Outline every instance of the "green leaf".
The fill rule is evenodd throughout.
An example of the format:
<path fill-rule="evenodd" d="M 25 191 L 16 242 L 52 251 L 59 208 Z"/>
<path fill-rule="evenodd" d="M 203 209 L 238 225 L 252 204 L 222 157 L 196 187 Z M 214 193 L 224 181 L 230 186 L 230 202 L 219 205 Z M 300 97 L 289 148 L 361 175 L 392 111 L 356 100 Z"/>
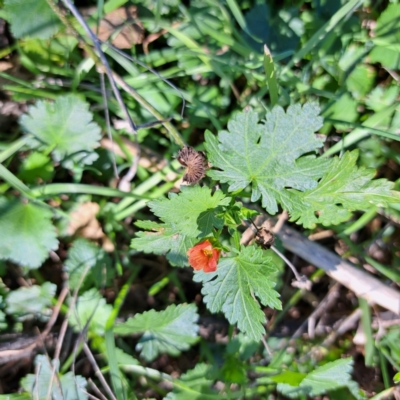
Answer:
<path fill-rule="evenodd" d="M 400 68 L 400 31 L 399 27 L 400 21 L 400 4 L 389 4 L 385 10 L 380 15 L 377 21 L 374 31 L 374 36 L 372 40 L 376 46 L 372 50 L 370 53 L 370 62 L 374 63 L 378 62 L 382 64 L 383 67 L 396 70 Z"/>
<path fill-rule="evenodd" d="M 115 333 L 125 335 L 144 332 L 136 348 L 147 361 L 151 361 L 156 358 L 159 354 L 166 353 L 177 357 L 181 352 L 190 348 L 198 339 L 198 326 L 196 323 L 198 319 L 197 309 L 194 304 L 182 305 L 177 306 L 173 305 L 169 306 L 166 310 L 158 312 L 154 310 L 135 315 L 135 317 L 128 319 L 125 323 L 117 325 L 114 330 Z"/>
<path fill-rule="evenodd" d="M 376 22 L 376 25 L 374 29 L 374 33 L 373 42 L 378 45 L 385 46 L 394 45 L 393 50 L 400 51 L 400 32 L 399 28 L 400 20 L 400 4 L 389 4 L 386 9 L 382 12 Z"/>
<path fill-rule="evenodd" d="M 57 286 L 49 282 L 46 282 L 40 286 L 34 285 L 30 287 L 22 287 L 12 291 L 7 295 L 6 302 L 7 306 L 6 310 L 7 314 L 11 315 L 17 318 L 21 321 L 34 317 L 38 317 L 42 320 L 48 320 L 52 313 L 51 307 L 53 298 L 56 292 Z"/>
<path fill-rule="evenodd" d="M 234 257 L 220 259 L 217 271 L 213 273 L 196 272 L 193 279 L 198 282 L 204 282 L 202 291 L 207 308 L 213 313 L 221 311 L 232 325 L 237 323 L 239 329 L 254 340 L 260 340 L 265 331 L 263 325 L 266 321 L 265 315 L 256 299 L 263 305 L 277 309 L 281 309 L 281 303 L 279 299 L 279 294 L 272 288 L 276 285 L 270 278 L 276 271 L 276 267 L 271 263 L 271 259 L 264 256 L 262 250 L 254 246 L 241 247 L 240 254 Z"/>
<path fill-rule="evenodd" d="M 394 368 L 399 369 L 400 363 L 400 344 L 398 339 L 400 336 L 400 326 L 396 325 L 388 329 L 387 331 L 379 343 L 379 347 L 385 352 L 388 358 L 392 360 L 391 363 L 396 367 Z"/>
<path fill-rule="evenodd" d="M 213 399 L 215 400 L 223 398 L 221 394 L 211 388 L 213 381 L 208 378 L 211 371 L 211 367 L 203 363 L 198 363 L 195 368 L 182 375 L 178 380 L 175 380 L 174 390 L 165 397 L 165 400 L 204 400 Z"/>
<path fill-rule="evenodd" d="M 398 202 L 400 198 L 400 194 L 390 190 L 394 184 L 384 179 L 372 180 L 376 172 L 373 169 L 357 168 L 356 163 L 358 156 L 358 150 L 353 151 L 345 153 L 342 158 L 335 157 L 330 168 L 329 172 L 325 175 L 316 188 L 304 193 L 292 191 L 292 204 L 288 204 L 288 208 L 290 212 L 292 221 L 296 221 L 300 224 L 307 228 L 313 228 L 318 223 L 325 225 L 335 225 L 347 220 L 351 217 L 351 212 L 355 210 L 368 210 L 372 205 L 381 206 L 386 206 L 392 202 Z"/>
<path fill-rule="evenodd" d="M 34 135 L 36 141 L 32 143 L 33 147 L 40 145 L 41 148 L 52 150 L 53 157 L 55 161 L 62 161 L 67 168 L 72 168 L 74 163 L 79 164 L 90 164 L 99 156 L 92 150 L 99 146 L 99 141 L 101 137 L 99 127 L 96 123 L 92 122 L 93 116 L 88 110 L 89 104 L 85 102 L 79 97 L 75 95 L 65 95 L 57 98 L 55 102 L 39 101 L 33 106 L 29 106 L 28 113 L 21 117 L 21 125 L 28 132 Z"/>
<path fill-rule="evenodd" d="M 32 400 L 32 397 L 27 393 L 13 393 L 15 394 L 0 395 L 0 400 Z"/>
<path fill-rule="evenodd" d="M 177 230 L 166 224 L 159 224 L 149 221 L 137 221 L 136 225 L 145 229 L 153 230 L 155 232 L 136 232 L 137 238 L 132 239 L 131 243 L 131 247 L 137 250 L 147 253 L 162 254 L 166 254 L 166 258 L 170 261 L 171 265 L 176 266 L 183 267 L 188 265 L 188 260 L 187 253 L 188 249 L 194 246 L 198 240 L 184 235 Z"/>
<path fill-rule="evenodd" d="M 227 354 L 224 358 L 226 358 L 219 372 L 221 377 L 224 382 L 229 383 L 234 383 L 243 385 L 248 382 L 247 373 L 246 363 L 240 360 L 234 355 Z"/>
<path fill-rule="evenodd" d="M 74 376 L 72 372 L 67 373 L 61 376 L 52 376 L 53 366 L 46 355 L 39 355 L 35 357 L 36 374 L 29 374 L 21 380 L 21 385 L 23 389 L 30 393 L 32 398 L 40 400 L 44 400 L 50 398 L 54 400 L 87 400 L 86 390 L 87 380 L 80 375 Z M 50 393 L 50 397 L 48 397 L 49 386 L 52 385 Z M 56 367 L 56 374 L 58 370 Z"/>
<path fill-rule="evenodd" d="M 7 259 L 22 266 L 34 269 L 40 267 L 43 262 L 48 256 L 48 252 L 52 250 L 56 250 L 58 246 L 55 229 L 51 221 L 52 213 L 48 210 L 30 203 L 23 203 L 18 200 L 11 200 L 9 201 L 4 198 L 0 198 L 0 232 L 7 233 L 2 235 L 0 242 L 0 259 Z"/>
<path fill-rule="evenodd" d="M 73 244 L 68 253 L 68 256 L 65 265 L 66 270 L 69 274 L 69 285 L 71 289 L 76 289 L 80 284 L 81 286 L 88 277 L 90 281 L 99 288 L 108 284 L 113 276 L 113 271 L 111 268 L 111 261 L 109 256 L 101 247 L 82 238 L 78 238 Z"/>
<path fill-rule="evenodd" d="M 106 301 L 96 289 L 91 289 L 78 298 L 76 306 L 76 312 L 74 311 L 70 314 L 69 323 L 77 333 L 83 330 L 87 323 L 89 326 L 89 334 L 100 335 L 98 336 L 104 335 L 104 330 L 108 319 L 112 311 L 112 306 L 107 304 Z"/>
<path fill-rule="evenodd" d="M 297 372 L 293 372 L 289 370 L 285 371 L 280 374 L 276 375 L 270 377 L 271 380 L 277 383 L 283 383 L 287 384 L 291 386 L 299 386 L 301 382 L 306 376 L 306 374 Z"/>
<path fill-rule="evenodd" d="M 298 386 L 291 386 L 290 384 L 284 383 L 278 383 L 277 387 L 277 391 L 282 394 L 286 397 L 291 398 L 289 399 L 305 398 L 308 392 L 308 388 L 306 388 Z"/>
<path fill-rule="evenodd" d="M 4 5 L 4 11 L 7 13 L 11 27 L 11 32 L 15 38 L 27 37 L 34 37 L 44 39 L 48 39 L 59 30 L 61 23 L 59 19 L 45 0 L 5 0 Z"/>
<path fill-rule="evenodd" d="M 259 342 L 255 341 L 247 336 L 240 332 L 231 339 L 226 348 L 226 352 L 229 354 L 235 354 L 236 357 L 244 361 L 250 359 L 259 349 Z"/>
<path fill-rule="evenodd" d="M 230 198 L 225 196 L 222 191 L 218 190 L 212 195 L 210 188 L 197 186 L 183 186 L 179 194 L 170 193 L 168 198 L 163 198 L 150 202 L 149 206 L 153 213 L 183 235 L 191 237 L 204 237 L 210 235 L 214 227 L 220 229 L 223 225 L 223 218 L 218 217 L 217 214 L 222 211 L 221 206 L 226 206 L 230 203 Z"/>
<path fill-rule="evenodd" d="M 349 93 L 344 93 L 339 99 L 335 99 L 331 106 L 324 111 L 324 117 L 336 120 L 347 122 L 355 122 L 359 116 L 359 112 L 357 111 L 358 103 Z M 341 130 L 346 130 L 348 127 L 348 125 L 335 122 L 334 125 L 336 129 Z"/>
<path fill-rule="evenodd" d="M 392 69 L 396 70 L 400 68 L 400 53 L 398 49 L 394 49 L 389 46 L 386 47 L 382 46 L 376 46 L 370 51 L 369 59 L 371 63 L 380 63 L 384 67 L 388 69 Z"/>
<path fill-rule="evenodd" d="M 138 365 L 140 364 L 138 360 L 129 354 L 125 352 L 121 349 L 116 347 L 115 350 L 115 356 L 118 364 L 121 365 Z"/>
<path fill-rule="evenodd" d="M 353 97 L 357 99 L 358 98 L 363 97 L 371 91 L 374 85 L 375 78 L 376 74 L 375 69 L 370 66 L 361 64 L 356 66 L 347 79 L 346 82 L 347 87 L 352 94 Z"/>
<path fill-rule="evenodd" d="M 290 106 L 286 112 L 280 107 L 275 107 L 271 112 L 267 114 L 265 124 L 259 124 L 257 114 L 251 110 L 239 113 L 228 124 L 229 131 L 220 131 L 217 138 L 207 131 L 205 144 L 209 160 L 215 169 L 207 172 L 213 179 L 229 183 L 229 191 L 234 191 L 245 188 L 251 184 L 252 188 L 251 201 L 256 201 L 262 196 L 262 205 L 272 214 L 278 212 L 278 204 L 285 195 L 286 188 L 294 188 L 302 191 L 314 188 L 318 184 L 315 175 L 321 177 L 328 166 L 329 162 L 319 162 L 318 167 L 313 169 L 314 159 L 308 157 L 306 165 L 301 166 L 295 161 L 301 156 L 308 152 L 312 152 L 323 145 L 323 140 L 317 139 L 314 134 L 322 125 L 322 118 L 318 116 L 319 108 L 314 104 L 309 103 L 302 107 L 298 105 Z M 314 177 L 306 173 L 314 169 Z"/>
<path fill-rule="evenodd" d="M 20 166 L 18 176 L 20 179 L 26 183 L 35 183 L 37 184 L 39 180 L 45 181 L 49 181 L 53 177 L 54 173 L 54 167 L 51 159 L 46 155 L 37 152 L 33 152 L 25 158 Z"/>
<path fill-rule="evenodd" d="M 373 111 L 378 112 L 385 108 L 390 106 L 396 102 L 399 94 L 400 89 L 397 85 L 393 85 L 388 87 L 378 86 L 374 88 L 365 101 L 366 106 Z M 381 125 L 386 125 L 386 123 L 381 123 Z"/>
<path fill-rule="evenodd" d="M 196 237 L 202 237 L 210 235 L 214 228 L 221 229 L 224 224 L 224 217 L 219 215 L 230 202 L 230 197 L 225 197 L 222 191 L 216 190 L 213 195 L 208 187 L 192 186 L 184 186 L 179 194 L 170 193 L 168 198 L 157 199 L 149 203 L 150 208 L 165 224 L 160 224 L 149 221 L 138 221 L 135 225 L 154 232 L 137 232 L 137 238 L 132 239 L 131 248 L 148 253 L 165 254 L 172 265 L 183 267 L 188 264 L 186 252 L 199 241 Z"/>
<path fill-rule="evenodd" d="M 349 389 L 356 398 L 361 398 L 358 392 L 358 386 L 356 382 L 352 380 L 351 374 L 353 369 L 352 367 L 353 363 L 352 358 L 347 358 L 341 359 L 326 364 L 309 373 L 301 382 L 300 387 L 308 388 L 310 396 L 314 397 L 325 393 L 328 391 L 338 389 L 344 387 L 348 387 Z"/>
<path fill-rule="evenodd" d="M 277 387 L 278 391 L 288 397 L 293 398 L 297 398 L 301 395 L 306 395 L 313 398 L 319 395 L 342 388 L 347 387 L 354 396 L 358 399 L 364 398 L 359 392 L 358 384 L 351 379 L 351 375 L 353 362 L 351 358 L 337 360 L 326 364 L 309 373 L 302 379 L 303 374 L 293 373 L 289 371 L 278 376 L 270 378 L 279 383 Z"/>

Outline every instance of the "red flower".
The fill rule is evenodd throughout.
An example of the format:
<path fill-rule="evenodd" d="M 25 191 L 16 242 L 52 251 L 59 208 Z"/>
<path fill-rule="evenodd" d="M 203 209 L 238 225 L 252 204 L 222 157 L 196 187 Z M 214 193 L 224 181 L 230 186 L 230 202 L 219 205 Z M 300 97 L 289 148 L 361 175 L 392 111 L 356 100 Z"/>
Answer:
<path fill-rule="evenodd" d="M 207 240 L 198 244 L 188 250 L 187 254 L 189 257 L 189 264 L 196 270 L 204 270 L 204 272 L 212 272 L 216 271 L 217 267 L 217 263 L 219 259 L 220 255 L 220 250 L 213 248 L 212 244 Z"/>

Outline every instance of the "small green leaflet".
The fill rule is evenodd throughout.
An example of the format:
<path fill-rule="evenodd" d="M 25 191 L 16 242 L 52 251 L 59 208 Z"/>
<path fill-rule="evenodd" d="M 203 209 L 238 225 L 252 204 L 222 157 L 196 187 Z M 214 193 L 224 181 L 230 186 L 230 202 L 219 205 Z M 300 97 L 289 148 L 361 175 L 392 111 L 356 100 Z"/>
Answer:
<path fill-rule="evenodd" d="M 219 216 L 232 199 L 218 190 L 213 195 L 210 188 L 197 186 L 182 187 L 180 194 L 170 193 L 168 198 L 157 199 L 149 203 L 151 210 L 165 223 L 161 224 L 149 221 L 137 221 L 135 225 L 154 232 L 138 232 L 137 237 L 132 240 L 131 247 L 139 251 L 143 251 L 147 253 L 165 254 L 172 265 L 183 267 L 187 265 L 187 250 L 199 242 L 199 238 L 210 235 L 214 228 L 222 228 L 224 223 L 223 216 Z"/>
<path fill-rule="evenodd" d="M 277 387 L 278 391 L 291 398 L 298 398 L 300 394 L 306 394 L 311 397 L 313 397 L 341 388 L 347 387 L 356 399 L 361 399 L 366 398 L 360 394 L 360 393 L 357 383 L 352 380 L 351 376 L 353 361 L 350 357 L 345 359 L 340 359 L 326 364 L 309 373 L 302 380 L 299 373 L 301 381 L 294 386 L 287 383 L 279 383 Z M 279 375 L 271 378 L 279 382 Z"/>
<path fill-rule="evenodd" d="M 182 186 L 180 194 L 170 193 L 168 198 L 163 198 L 150 202 L 149 206 L 153 213 L 176 230 L 184 235 L 191 237 L 205 237 L 212 233 L 213 228 L 222 228 L 223 224 L 223 218 L 218 217 L 218 213 L 222 211 L 221 206 L 225 206 L 229 205 L 231 199 L 225 196 L 222 191 L 218 190 L 212 195 L 211 191 L 208 187 L 192 186 Z"/>
<path fill-rule="evenodd" d="M 87 382 L 85 378 L 78 375 L 75 377 L 71 371 L 63 375 L 53 377 L 53 366 L 46 355 L 38 355 L 35 359 L 36 374 L 29 374 L 21 380 L 21 387 L 30 394 L 32 399 L 45 399 L 50 398 L 54 400 L 87 400 L 86 388 Z M 52 385 L 49 398 L 48 396 L 50 385 Z M 56 368 L 56 373 L 57 375 L 58 368 Z"/>
<path fill-rule="evenodd" d="M 10 24 L 12 33 L 15 38 L 30 37 L 45 39 L 47 39 L 57 32 L 62 25 L 61 22 L 45 0 L 5 0 L 4 5 L 4 10 L 7 14 Z"/>
<path fill-rule="evenodd" d="M 400 193 L 391 190 L 393 183 L 384 179 L 372 180 L 375 174 L 373 169 L 357 168 L 356 163 L 358 156 L 358 150 L 345 153 L 342 158 L 334 157 L 330 170 L 322 179 L 317 187 L 304 193 L 296 191 L 291 191 L 291 204 L 288 204 L 288 209 L 291 215 L 291 219 L 307 228 L 313 228 L 318 223 L 325 225 L 335 225 L 347 220 L 351 217 L 351 212 L 355 210 L 368 210 L 372 205 L 381 206 L 386 206 L 391 203 L 400 201 Z"/>
<path fill-rule="evenodd" d="M 178 230 L 174 229 L 170 226 L 165 224 L 159 224 L 149 221 L 137 221 L 136 225 L 144 229 L 149 229 L 154 232 L 136 232 L 137 238 L 132 239 L 131 243 L 131 247 L 139 251 L 142 251 L 146 253 L 162 254 L 166 254 L 166 257 L 173 266 L 183 267 L 188 265 L 188 259 L 186 254 L 189 248 L 193 247 L 198 240 L 181 234 Z"/>
<path fill-rule="evenodd" d="M 72 311 L 69 317 L 69 324 L 73 327 L 75 332 L 80 332 L 85 328 L 87 324 L 89 328 L 88 332 L 90 337 L 95 336 L 93 335 L 103 336 L 106 324 L 107 321 L 112 311 L 112 306 L 106 303 L 106 301 L 96 289 L 91 289 L 79 297 L 75 306 L 76 310 Z"/>
<path fill-rule="evenodd" d="M 50 181 L 54 175 L 54 166 L 52 161 L 50 157 L 41 153 L 37 152 L 31 152 L 27 157 L 23 159 L 22 163 L 20 166 L 18 176 L 25 184 L 35 183 L 36 185 L 40 180 L 45 181 Z"/>
<path fill-rule="evenodd" d="M 99 157 L 93 150 L 99 146 L 100 134 L 100 128 L 96 123 L 92 122 L 93 116 L 88 110 L 90 106 L 79 97 L 75 95 L 66 95 L 58 97 L 55 102 L 39 101 L 34 106 L 30 106 L 28 110 L 28 114 L 23 115 L 20 122 L 25 131 L 32 134 L 35 139 L 32 144 L 32 147 L 38 147 L 52 150 L 52 154 L 55 161 L 63 161 L 64 166 L 68 168 L 72 168 L 74 164 L 90 164 Z"/>
<path fill-rule="evenodd" d="M 221 311 L 232 325 L 237 323 L 239 329 L 250 338 L 259 341 L 265 332 L 263 324 L 267 321 L 258 301 L 263 305 L 277 309 L 281 309 L 281 304 L 278 293 L 273 289 L 276 283 L 270 280 L 276 270 L 270 259 L 264 255 L 262 250 L 254 246 L 241 247 L 240 254 L 234 257 L 220 259 L 217 271 L 212 273 L 196 272 L 193 280 L 204 283 L 202 291 L 207 308 L 214 313 Z"/>
<path fill-rule="evenodd" d="M 252 187 L 252 195 L 251 200 L 255 203 L 261 196 L 263 205 L 271 215 L 278 211 L 278 203 L 282 202 L 281 198 L 285 196 L 286 189 L 291 188 L 303 191 L 311 189 L 317 185 L 317 181 L 329 167 L 330 159 L 318 159 L 309 156 L 303 160 L 298 158 L 310 152 L 314 152 L 323 145 L 323 140 L 317 138 L 314 133 L 322 126 L 322 119 L 319 115 L 320 109 L 314 104 L 308 103 L 302 107 L 298 105 L 290 106 L 286 112 L 280 107 L 274 107 L 272 112 L 266 114 L 266 122 L 260 125 L 257 113 L 250 111 L 238 113 L 228 124 L 228 131 L 220 131 L 217 138 L 210 132 L 206 132 L 206 139 L 205 146 L 209 160 L 215 169 L 208 172 L 209 176 L 216 180 L 229 183 L 229 191 L 235 191 L 246 188 L 250 183 Z"/>
<path fill-rule="evenodd" d="M 182 351 L 189 349 L 191 345 L 198 341 L 198 326 L 196 323 L 198 319 L 197 309 L 194 304 L 182 305 L 177 306 L 173 305 L 169 306 L 166 310 L 158 312 L 153 310 L 136 315 L 125 322 L 116 326 L 114 332 L 122 335 L 126 335 L 144 332 L 136 348 L 147 361 L 151 361 L 157 357 L 160 353 L 167 353 L 176 356 Z"/>
<path fill-rule="evenodd" d="M 47 321 L 52 314 L 51 306 L 53 297 L 55 296 L 57 287 L 55 284 L 48 282 L 44 282 L 42 286 L 35 285 L 28 287 L 21 287 L 15 290 L 9 292 L 6 298 L 6 302 L 7 306 L 6 310 L 7 314 L 17 317 L 20 322 L 31 318 L 36 317 L 43 321 Z"/>
<path fill-rule="evenodd" d="M 58 243 L 56 235 L 56 231 L 51 221 L 52 215 L 51 211 L 35 205 L 31 203 L 26 204 L 18 200 L 8 200 L 0 197 L 0 259 L 7 259 L 22 266 L 32 269 L 39 268 L 48 256 L 49 251 L 58 249 Z"/>
<path fill-rule="evenodd" d="M 212 367 L 209 366 L 203 363 L 197 363 L 195 368 L 182 375 L 179 379 L 172 381 L 175 383 L 173 391 L 168 394 L 163 400 L 186 400 L 191 399 L 196 400 L 221 400 L 229 397 L 222 394 L 211 388 L 213 381 L 209 377 Z"/>
<path fill-rule="evenodd" d="M 85 280 L 89 278 L 91 284 L 100 288 L 108 285 L 113 275 L 112 276 L 113 271 L 111 267 L 111 261 L 109 256 L 101 247 L 82 238 L 77 238 L 69 250 L 67 259 L 65 263 L 65 268 L 69 275 L 69 287 L 74 290 L 75 289 L 82 286 Z"/>

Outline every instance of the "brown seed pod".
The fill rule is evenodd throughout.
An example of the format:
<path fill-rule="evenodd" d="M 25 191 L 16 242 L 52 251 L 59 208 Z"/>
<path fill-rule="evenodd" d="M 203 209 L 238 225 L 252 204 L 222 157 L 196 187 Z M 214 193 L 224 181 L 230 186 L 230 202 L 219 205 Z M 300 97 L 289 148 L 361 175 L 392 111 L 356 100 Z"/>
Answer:
<path fill-rule="evenodd" d="M 189 184 L 194 184 L 198 182 L 205 177 L 205 174 L 208 168 L 208 164 L 205 153 L 197 151 L 191 147 L 185 146 L 178 152 L 177 159 L 182 166 L 186 167 L 186 172 L 183 178 L 183 182 Z"/>
<path fill-rule="evenodd" d="M 272 248 L 270 247 L 274 245 L 275 239 L 274 234 L 270 231 L 265 228 L 259 228 L 256 234 L 256 243 L 260 245 L 262 248 L 267 249 Z"/>

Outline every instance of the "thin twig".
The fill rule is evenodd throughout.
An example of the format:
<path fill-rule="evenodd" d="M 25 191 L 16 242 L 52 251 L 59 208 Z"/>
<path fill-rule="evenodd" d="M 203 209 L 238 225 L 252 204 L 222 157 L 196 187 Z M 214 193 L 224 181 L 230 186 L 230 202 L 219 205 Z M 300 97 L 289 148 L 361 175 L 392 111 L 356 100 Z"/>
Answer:
<path fill-rule="evenodd" d="M 268 345 L 266 340 L 264 336 L 263 337 L 262 335 L 261 340 L 267 352 L 270 356 L 273 356 L 273 354 Z"/>
<path fill-rule="evenodd" d="M 116 400 L 116 398 L 114 395 L 100 370 L 92 353 L 90 349 L 87 344 L 84 341 L 83 345 L 83 349 L 91 364 L 95 372 L 96 377 L 97 376 L 103 387 L 111 398 L 112 400 Z"/>
<path fill-rule="evenodd" d="M 271 246 L 271 250 L 273 250 L 290 268 L 295 276 L 296 280 L 300 281 L 298 282 L 302 281 L 302 277 L 300 275 L 297 271 L 294 265 L 274 246 Z"/>
<path fill-rule="evenodd" d="M 107 400 L 107 399 L 102 393 L 97 386 L 92 380 L 93 379 L 89 378 L 88 381 L 90 384 L 94 392 L 98 395 L 101 400 Z"/>
<path fill-rule="evenodd" d="M 72 301 L 69 306 L 68 310 L 63 322 L 60 330 L 54 355 L 54 364 L 53 364 L 51 380 L 53 379 L 56 373 L 56 366 L 57 366 L 61 350 L 65 335 L 68 325 L 69 316 L 72 310 L 74 310 L 77 299 L 79 289 L 83 282 L 90 268 L 89 264 L 83 272 L 81 276 L 76 289 L 75 290 L 74 295 Z M 67 283 L 62 292 L 69 293 L 69 289 Z M 75 378 L 75 371 L 73 371 L 74 376 Z"/>
<path fill-rule="evenodd" d="M 97 36 L 92 31 L 84 19 L 70 0 L 62 0 L 64 4 L 71 12 L 83 28 L 91 40 L 97 52 L 97 54 L 109 79 L 110 84 L 115 97 L 128 122 L 131 131 L 134 135 L 134 139 L 137 147 L 138 155 L 134 159 L 128 173 L 130 175 L 123 177 L 122 186 L 125 192 L 130 191 L 130 184 L 128 190 L 126 186 L 136 175 L 138 163 L 138 158 L 140 158 L 140 149 L 137 138 L 137 126 L 133 121 L 125 104 L 122 98 L 122 96 L 116 84 L 113 73 L 106 57 L 101 47 L 101 43 Z"/>
<path fill-rule="evenodd" d="M 318 306 L 306 320 L 302 324 L 296 331 L 292 336 L 292 338 L 299 338 L 306 325 L 308 325 L 308 333 L 310 338 L 314 338 L 314 331 L 315 321 L 321 316 L 328 310 L 330 309 L 338 297 L 339 295 L 338 291 L 340 287 L 339 283 L 335 283 L 323 300 L 319 304 Z"/>
<path fill-rule="evenodd" d="M 110 117 L 109 113 L 107 97 L 106 90 L 104 75 L 104 73 L 100 72 L 101 91 L 103 100 L 104 108 L 105 122 L 106 120 L 107 135 L 113 147 L 113 139 L 111 130 Z M 113 165 L 114 175 L 118 180 L 119 178 L 118 172 L 117 168 L 116 163 L 115 153 L 112 152 L 112 161 Z"/>
<path fill-rule="evenodd" d="M 120 87 L 136 100 L 143 106 L 154 116 L 159 120 L 163 120 L 163 116 L 155 109 L 151 106 L 152 105 L 143 98 L 127 83 L 118 75 L 114 73 L 114 78 Z M 175 127 L 169 121 L 163 123 L 164 127 L 166 128 L 173 138 L 176 144 L 182 147 L 185 145 L 185 142 L 183 141 Z"/>
<path fill-rule="evenodd" d="M 126 106 L 125 105 L 119 90 L 116 85 L 113 74 L 109 65 L 108 61 L 103 52 L 101 48 L 101 43 L 96 35 L 92 31 L 82 16 L 70 0 L 61 0 L 64 4 L 71 12 L 85 31 L 88 36 L 91 40 L 97 52 L 97 56 L 99 57 L 104 70 L 108 77 L 115 97 L 121 109 L 124 113 L 125 117 L 129 124 L 132 132 L 137 137 L 137 130 L 136 126 L 131 117 Z"/>
<path fill-rule="evenodd" d="M 56 305 L 53 312 L 52 316 L 53 320 L 53 325 L 57 318 L 62 305 L 68 293 L 68 288 L 64 287 L 61 292 Z M 56 370 L 58 363 L 54 361 L 53 365 L 52 372 L 50 380 L 50 384 L 48 390 L 46 398 L 50 398 L 52 390 L 53 382 L 54 379 L 56 375 Z M 42 333 L 41 338 L 43 335 Z M 45 328 L 48 329 L 48 327 Z"/>
<path fill-rule="evenodd" d="M 400 82 L 400 77 L 394 70 L 387 68 L 383 67 L 383 69 L 385 69 L 392 77 L 392 78 L 398 82 Z"/>
<path fill-rule="evenodd" d="M 349 330 L 355 328 L 357 323 L 360 318 L 362 313 L 360 308 L 358 308 L 354 311 L 347 317 L 342 321 L 340 325 L 336 330 L 331 332 L 326 339 L 322 342 L 321 346 L 327 347 L 331 346 L 338 337 L 342 335 Z"/>
<path fill-rule="evenodd" d="M 182 119 L 184 116 L 184 110 L 186 106 L 186 101 L 180 89 L 167 79 L 165 78 L 158 72 L 149 66 L 138 59 L 130 56 L 110 43 L 104 43 L 103 41 L 103 44 L 108 46 L 122 56 L 127 59 L 133 62 L 138 64 L 144 68 L 145 68 L 155 75 L 172 88 L 178 92 L 182 100 L 181 114 L 180 115 Z"/>

